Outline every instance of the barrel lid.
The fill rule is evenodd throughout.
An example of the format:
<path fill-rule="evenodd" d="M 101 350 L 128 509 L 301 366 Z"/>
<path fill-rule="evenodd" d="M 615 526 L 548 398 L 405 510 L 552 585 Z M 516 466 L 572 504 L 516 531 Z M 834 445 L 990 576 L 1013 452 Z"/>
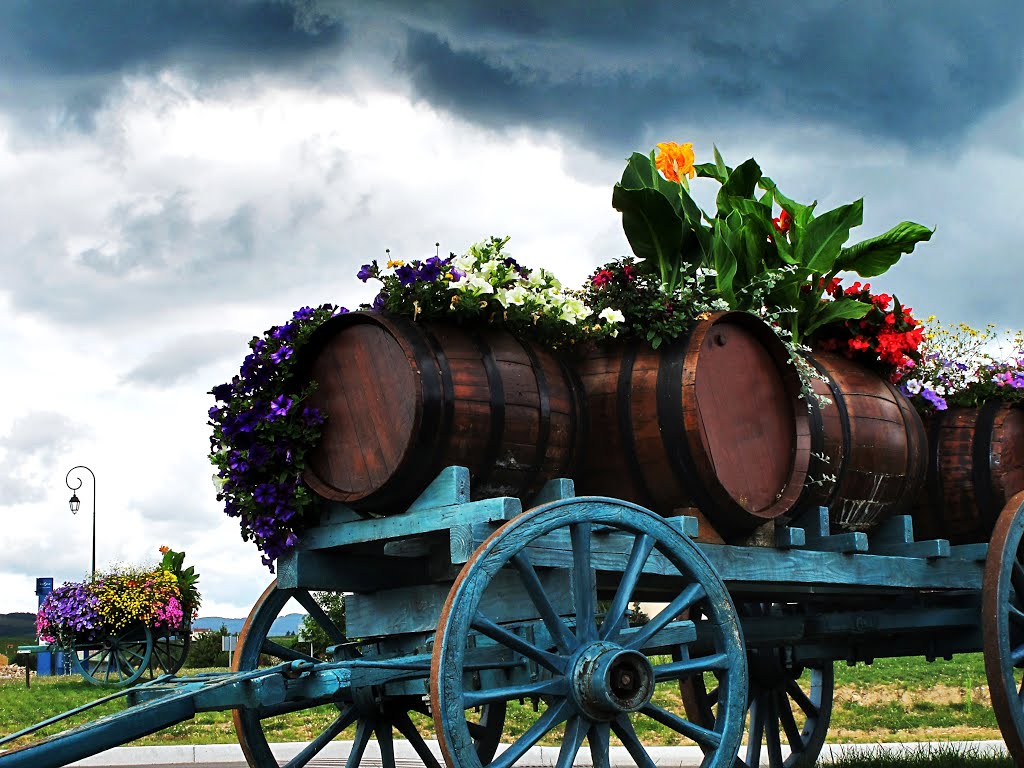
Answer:
<path fill-rule="evenodd" d="M 378 490 L 394 477 L 407 457 L 418 424 L 420 396 L 419 374 L 414 357 L 386 319 L 373 313 L 353 313 L 332 319 L 331 332 L 318 339 L 317 349 L 309 365 L 309 375 L 318 385 L 308 404 L 319 409 L 328 417 L 319 443 L 309 456 L 304 479 L 311 488 L 324 497 L 347 503 L 355 502 Z"/>
<path fill-rule="evenodd" d="M 769 519 L 787 511 L 795 499 L 803 480 L 804 465 L 797 460 L 798 426 L 801 420 L 806 421 L 806 413 L 795 410 L 799 385 L 783 344 L 769 327 L 756 317 L 745 313 L 730 312 L 699 326 L 690 348 L 695 360 L 686 369 L 699 426 L 699 442 L 694 453 L 710 465 L 721 489 L 735 503 L 754 516 Z"/>

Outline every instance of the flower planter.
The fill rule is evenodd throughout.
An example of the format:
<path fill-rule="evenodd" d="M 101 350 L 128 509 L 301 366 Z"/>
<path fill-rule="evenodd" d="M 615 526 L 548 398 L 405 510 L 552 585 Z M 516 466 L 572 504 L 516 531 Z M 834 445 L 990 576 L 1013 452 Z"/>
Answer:
<path fill-rule="evenodd" d="M 928 440 L 928 469 L 926 483 L 914 506 L 913 513 L 915 528 L 919 536 L 948 539 L 955 544 L 985 542 L 989 540 L 997 518 L 1009 498 L 1024 488 L 1024 409 L 998 399 L 991 399 L 979 407 L 954 406 L 926 415 L 924 419 Z"/>
<path fill-rule="evenodd" d="M 789 512 L 802 490 L 808 467 L 810 445 L 807 409 L 799 398 L 799 381 L 783 344 L 766 324 L 748 313 L 726 311 L 697 322 L 686 337 L 655 351 L 645 345 L 621 345 L 594 351 L 578 365 L 587 399 L 589 437 L 584 459 L 575 477 L 577 493 L 603 495 L 630 500 L 666 514 L 679 507 L 698 507 L 716 530 L 729 539 Z"/>
<path fill-rule="evenodd" d="M 908 512 L 924 481 L 926 469 L 926 437 L 920 417 L 909 402 L 896 387 L 872 371 L 840 355 L 816 352 L 809 360 L 829 381 L 813 380 L 815 392 L 831 399 L 831 404 L 812 403 L 812 461 L 809 481 L 798 505 L 800 512 L 819 505 L 828 507 L 832 531 L 866 531 L 892 515 Z"/>
<path fill-rule="evenodd" d="M 582 436 L 580 389 L 569 371 L 556 357 L 501 330 L 486 328 L 469 330 L 447 323 L 418 322 L 374 312 L 357 312 L 334 317 L 318 330 L 309 343 L 310 375 L 319 385 L 308 402 L 328 416 L 319 445 L 312 453 L 303 479 L 320 496 L 345 503 L 364 513 L 385 514 L 404 509 L 448 465 L 463 465 L 470 469 L 474 497 L 512 496 L 529 499 L 548 479 L 570 474 Z"/>

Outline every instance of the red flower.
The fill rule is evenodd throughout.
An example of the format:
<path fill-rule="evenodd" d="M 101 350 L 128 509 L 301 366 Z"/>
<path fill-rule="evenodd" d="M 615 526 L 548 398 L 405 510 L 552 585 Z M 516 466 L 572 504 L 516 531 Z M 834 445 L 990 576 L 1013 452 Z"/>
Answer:
<path fill-rule="evenodd" d="M 592 277 L 592 284 L 597 287 L 601 287 L 611 282 L 614 277 L 613 273 L 607 269 L 602 269 Z"/>
<path fill-rule="evenodd" d="M 893 297 L 883 293 L 872 297 L 872 302 L 881 310 L 887 310 Z"/>
<path fill-rule="evenodd" d="M 780 217 L 773 218 L 772 223 L 777 232 L 784 233 L 790 230 L 792 220 L 790 214 L 784 209 L 780 213 Z"/>

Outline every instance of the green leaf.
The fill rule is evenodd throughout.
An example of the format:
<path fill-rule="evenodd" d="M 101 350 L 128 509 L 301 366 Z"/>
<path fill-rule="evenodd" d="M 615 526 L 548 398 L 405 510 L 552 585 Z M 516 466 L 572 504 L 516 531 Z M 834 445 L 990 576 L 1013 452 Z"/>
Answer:
<path fill-rule="evenodd" d="M 859 319 L 868 313 L 872 309 L 871 305 L 857 300 L 844 298 L 824 303 L 820 303 L 816 312 L 814 312 L 811 321 L 806 324 L 802 331 L 805 337 L 818 328 L 828 323 L 851 319 Z"/>
<path fill-rule="evenodd" d="M 863 213 L 863 199 L 847 205 L 841 206 L 825 213 L 809 222 L 796 245 L 794 254 L 799 264 L 812 273 L 825 274 L 832 271 L 841 251 L 843 245 L 849 237 L 850 229 L 862 223 Z"/>
<path fill-rule="evenodd" d="M 752 198 L 758 181 L 761 177 L 761 171 L 755 160 L 751 158 L 735 168 L 729 175 L 728 179 L 724 182 L 717 196 L 717 202 L 720 212 L 727 200 L 732 197 Z"/>
<path fill-rule="evenodd" d="M 653 261 L 663 278 L 674 263 L 678 263 L 681 248 L 683 224 L 681 217 L 668 200 L 659 191 L 652 189 L 628 189 L 616 184 L 613 190 L 612 204 L 623 215 L 623 228 L 632 249 L 637 258 Z"/>
<path fill-rule="evenodd" d="M 935 231 L 913 222 L 904 221 L 882 234 L 843 249 L 836 263 L 836 269 L 852 271 L 863 277 L 873 277 L 884 273 L 904 255 L 912 252 L 917 243 L 929 240 Z"/>
<path fill-rule="evenodd" d="M 733 286 L 739 263 L 740 257 L 736 234 L 733 228 L 732 217 L 716 221 L 711 240 L 711 247 L 714 267 L 716 271 L 716 288 L 731 308 L 735 308 L 737 304 L 737 298 Z"/>

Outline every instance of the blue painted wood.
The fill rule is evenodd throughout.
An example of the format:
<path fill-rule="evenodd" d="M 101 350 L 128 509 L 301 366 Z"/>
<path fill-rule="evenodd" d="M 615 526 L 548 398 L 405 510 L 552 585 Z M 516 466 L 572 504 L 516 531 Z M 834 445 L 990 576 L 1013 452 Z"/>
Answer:
<path fill-rule="evenodd" d="M 989 548 L 989 544 L 985 543 L 977 543 L 979 544 L 956 545 L 950 547 L 950 558 L 966 560 L 976 562 L 983 562 L 986 560 Z"/>
<path fill-rule="evenodd" d="M 509 522 L 479 550 L 454 586 L 435 641 L 431 693 L 439 741 L 449 764 L 467 768 L 480 768 L 465 722 L 464 709 L 489 702 L 544 696 L 549 705 L 542 717 L 491 764 L 494 768 L 507 768 L 544 734 L 565 722 L 565 737 L 558 764 L 569 766 L 586 734 L 598 763 L 606 753 L 611 730 L 624 742 L 638 765 L 654 765 L 630 723 L 632 701 L 606 687 L 611 676 L 603 667 L 618 658 L 639 665 L 634 680 L 674 680 L 708 669 L 717 669 L 724 684 L 719 701 L 723 715 L 713 731 L 671 714 L 645 700 L 642 686 L 635 708 L 702 744 L 707 749 L 706 768 L 731 766 L 742 732 L 742 715 L 746 702 L 745 658 L 736 617 L 725 589 L 696 545 L 660 516 L 625 502 L 603 499 L 582 498 L 542 505 Z M 496 574 L 511 566 L 518 573 L 550 636 L 554 638 L 554 652 L 510 638 L 480 618 L 478 607 Z M 613 558 L 630 576 L 622 580 L 608 615 L 602 618 L 579 613 L 573 626 L 559 618 L 537 575 L 540 565 L 538 555 L 556 556 L 571 573 L 576 605 L 594 605 L 593 573 L 602 557 Z M 474 630 L 505 646 L 515 656 L 547 668 L 549 674 L 534 681 L 501 686 L 464 689 L 467 652 L 474 646 Z M 647 564 L 656 554 L 674 566 L 680 592 L 670 605 L 624 641 L 620 615 Z M 698 606 L 711 619 L 703 623 L 716 637 L 717 652 L 691 659 L 683 649 L 680 662 L 650 662 L 632 649 L 643 648 L 669 626 L 680 611 Z M 617 712 L 608 729 L 604 706 Z"/>
<path fill-rule="evenodd" d="M 354 544 L 385 541 L 447 530 L 452 526 L 485 521 L 509 520 L 522 511 L 521 501 L 506 496 L 473 502 L 430 508 L 420 508 L 414 513 L 371 519 L 362 519 L 335 525 L 321 526 L 308 531 L 303 537 L 299 548 L 306 550 L 338 548 Z"/>
<path fill-rule="evenodd" d="M 806 542 L 806 536 L 804 528 L 784 526 L 776 529 L 775 546 L 782 549 L 800 548 L 805 546 Z"/>
<path fill-rule="evenodd" d="M 900 515 L 887 519 L 871 532 L 869 538 L 869 553 L 883 555 L 894 555 L 904 557 L 923 557 L 927 558 L 948 557 L 950 553 L 950 546 L 948 540 L 929 540 L 917 542 L 914 539 L 912 518 L 908 515 Z"/>
<path fill-rule="evenodd" d="M 557 478 L 548 481 L 530 502 L 529 507 L 534 507 L 550 502 L 572 498 L 575 496 L 574 480 L 564 478 Z"/>
<path fill-rule="evenodd" d="M 441 471 L 439 475 L 406 510 L 406 514 L 413 514 L 426 510 L 470 502 L 470 474 L 468 468 L 460 466 L 450 466 Z"/>

